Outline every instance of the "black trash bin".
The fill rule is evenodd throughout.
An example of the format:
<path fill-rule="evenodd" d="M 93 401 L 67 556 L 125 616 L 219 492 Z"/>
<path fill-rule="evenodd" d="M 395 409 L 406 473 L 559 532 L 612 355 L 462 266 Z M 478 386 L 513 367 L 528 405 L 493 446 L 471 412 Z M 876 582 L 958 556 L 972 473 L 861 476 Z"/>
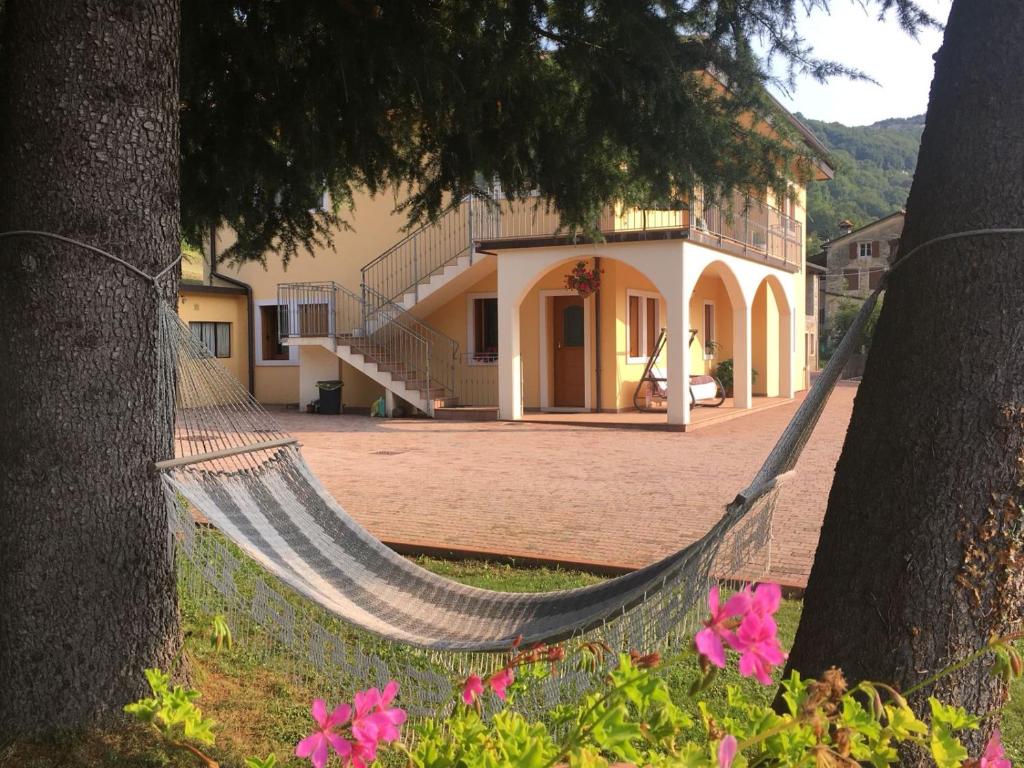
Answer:
<path fill-rule="evenodd" d="M 337 415 L 341 414 L 342 405 L 341 398 L 342 382 L 338 380 L 329 380 L 325 381 L 318 381 L 316 385 L 319 391 L 319 414 Z"/>

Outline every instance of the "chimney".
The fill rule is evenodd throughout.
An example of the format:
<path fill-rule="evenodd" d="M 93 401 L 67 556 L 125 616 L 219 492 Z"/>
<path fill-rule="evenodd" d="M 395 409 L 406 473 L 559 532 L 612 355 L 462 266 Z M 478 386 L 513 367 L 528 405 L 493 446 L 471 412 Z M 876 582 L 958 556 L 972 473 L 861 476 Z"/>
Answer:
<path fill-rule="evenodd" d="M 850 233 L 854 226 L 853 222 L 848 219 L 845 219 L 839 222 L 838 227 L 840 232 L 840 236 L 844 236 Z"/>

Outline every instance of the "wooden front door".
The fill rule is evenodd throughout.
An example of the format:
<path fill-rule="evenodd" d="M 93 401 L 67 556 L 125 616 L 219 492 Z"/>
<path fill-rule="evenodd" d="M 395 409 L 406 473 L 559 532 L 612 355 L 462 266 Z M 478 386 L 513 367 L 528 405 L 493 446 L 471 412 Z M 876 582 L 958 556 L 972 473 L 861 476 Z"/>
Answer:
<path fill-rule="evenodd" d="M 557 407 L 585 407 L 585 331 L 583 299 L 577 296 L 557 296 L 552 298 L 553 308 L 553 339 L 554 343 L 553 358 L 553 404 Z"/>

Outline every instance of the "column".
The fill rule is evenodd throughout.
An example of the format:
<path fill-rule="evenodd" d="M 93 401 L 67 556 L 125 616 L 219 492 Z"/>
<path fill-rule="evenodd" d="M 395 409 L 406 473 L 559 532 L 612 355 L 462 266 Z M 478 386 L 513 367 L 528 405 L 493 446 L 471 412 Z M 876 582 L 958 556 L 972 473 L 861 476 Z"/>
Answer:
<path fill-rule="evenodd" d="M 782 312 L 780 307 L 780 357 L 779 396 L 792 399 L 795 395 L 793 368 L 794 357 L 793 350 L 795 339 L 795 312 Z"/>
<path fill-rule="evenodd" d="M 507 420 L 521 420 L 523 415 L 522 402 L 522 363 L 520 351 L 520 315 L 521 283 L 511 271 L 512 267 L 508 258 L 498 258 L 498 364 L 499 418 Z"/>
<path fill-rule="evenodd" d="M 748 409 L 752 408 L 751 346 L 752 342 L 751 323 L 751 311 L 749 306 L 734 307 L 733 316 L 734 408 Z"/>
<path fill-rule="evenodd" d="M 691 290 L 685 285 L 680 285 L 682 289 L 673 296 L 668 292 L 664 293 L 668 316 L 667 321 L 667 389 L 668 393 L 667 414 L 668 423 L 672 424 L 685 425 L 690 423 L 690 404 L 689 381 L 691 364 L 688 346 L 690 331 L 689 302 Z"/>

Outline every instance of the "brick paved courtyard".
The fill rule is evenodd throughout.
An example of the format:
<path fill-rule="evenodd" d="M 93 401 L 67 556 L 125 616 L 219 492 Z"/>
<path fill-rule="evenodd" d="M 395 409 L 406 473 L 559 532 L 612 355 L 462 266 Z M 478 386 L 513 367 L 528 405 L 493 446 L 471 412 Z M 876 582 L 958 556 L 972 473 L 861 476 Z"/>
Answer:
<path fill-rule="evenodd" d="M 305 457 L 324 484 L 351 514 L 384 541 L 539 558 L 630 567 L 644 565 L 699 538 L 720 515 L 723 507 L 749 481 L 796 408 L 795 402 L 687 433 L 534 424 L 434 422 L 423 420 L 374 420 L 360 416 L 327 417 L 290 412 L 277 414 L 284 426 L 301 440 Z M 839 385 L 797 467 L 797 476 L 785 487 L 775 519 L 775 540 L 770 577 L 797 587 L 806 583 L 834 468 L 852 408 L 855 386 Z"/>

